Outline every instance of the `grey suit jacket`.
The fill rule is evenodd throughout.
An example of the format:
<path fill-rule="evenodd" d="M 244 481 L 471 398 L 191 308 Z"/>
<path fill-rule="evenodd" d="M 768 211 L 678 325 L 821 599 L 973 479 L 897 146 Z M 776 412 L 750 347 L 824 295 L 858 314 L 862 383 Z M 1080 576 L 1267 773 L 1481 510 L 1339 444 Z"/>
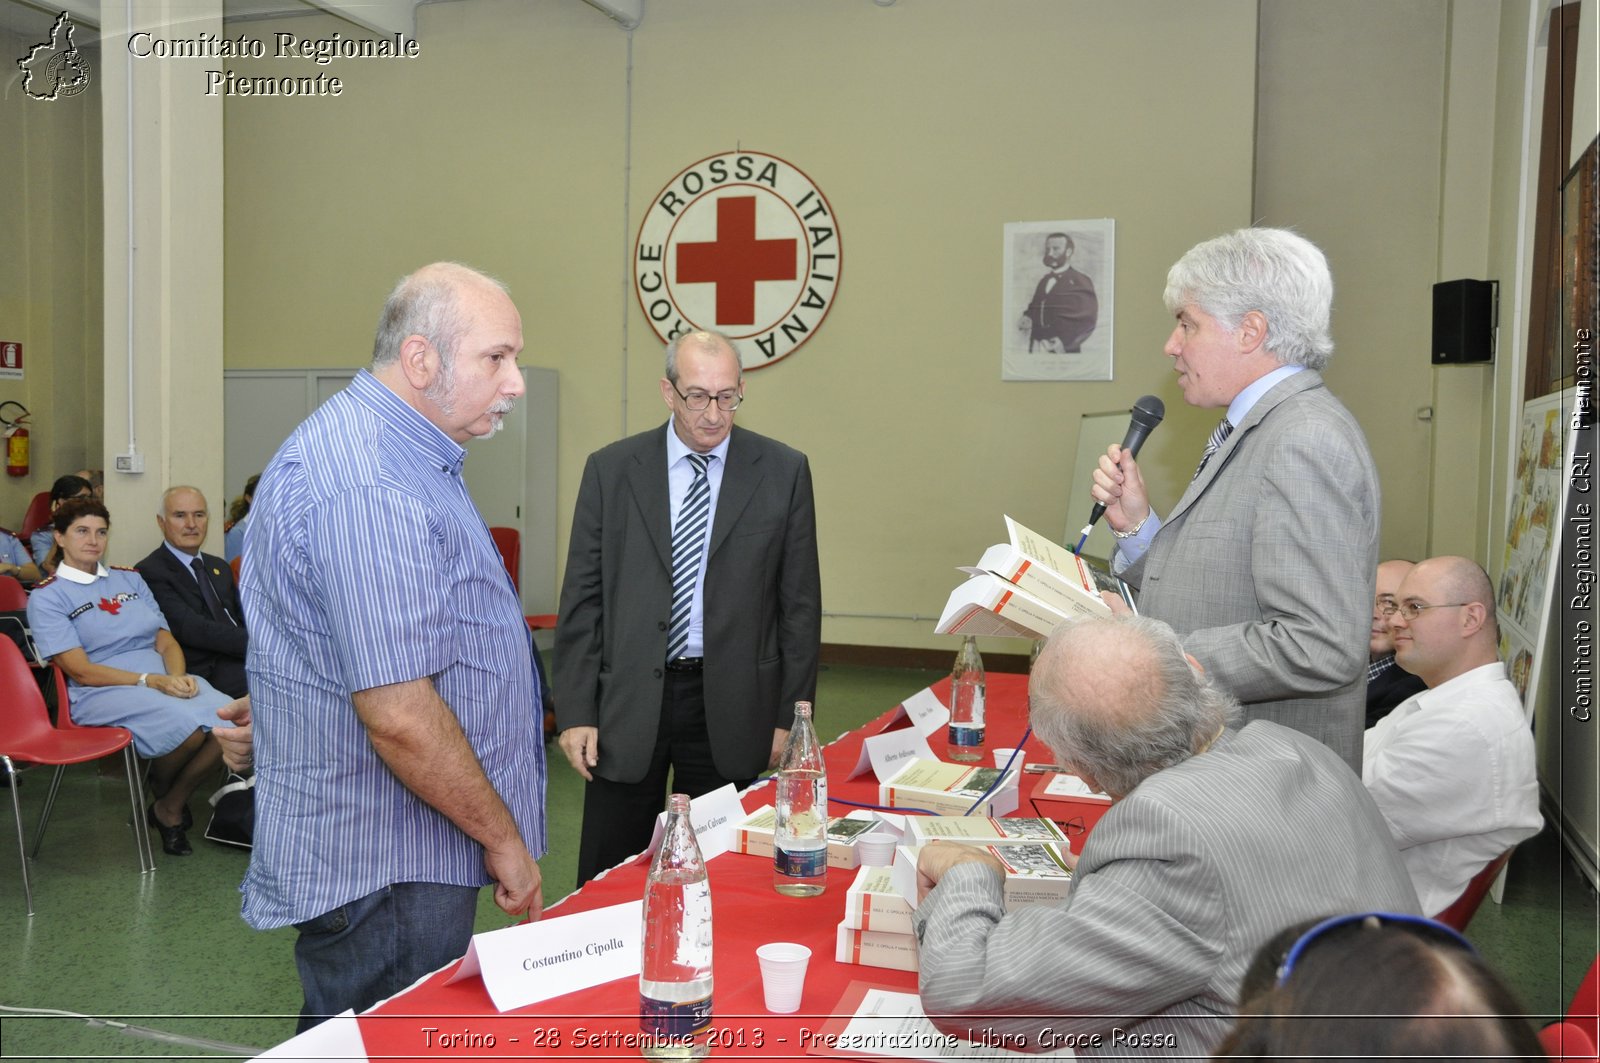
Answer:
<path fill-rule="evenodd" d="M 1378 480 L 1361 427 L 1324 385 L 1319 373 L 1308 369 L 1277 383 L 1249 412 L 1166 517 L 1145 555 L 1123 572 L 1123 578 L 1139 588 L 1140 612 L 1170 624 L 1214 679 L 1243 703 L 1246 719 L 1271 719 L 1317 738 L 1335 750 L 1359 775 L 1365 708 L 1365 680 L 1380 517 Z"/>
<path fill-rule="evenodd" d="M 728 779 L 753 778 L 768 766 L 774 729 L 791 726 L 794 701 L 813 699 L 820 640 L 820 586 L 811 477 L 805 455 L 771 439 L 733 427 L 713 522 L 704 582 L 704 699 L 707 725 L 717 772 Z M 639 782 L 647 768 L 658 732 L 671 595 L 671 538 L 665 428 L 657 427 L 610 445 L 589 456 L 575 510 L 556 635 L 553 681 L 558 727 L 595 726 L 599 731 L 598 776 L 621 783 Z"/>
<path fill-rule="evenodd" d="M 1336 913 L 1372 910 L 1419 913 L 1417 897 L 1379 811 L 1358 778 L 1327 747 L 1277 724 L 1261 721 L 1224 734 L 1208 751 L 1150 777 L 1105 813 L 1084 845 L 1072 893 L 1063 905 L 1032 905 L 1005 914 L 999 875 L 979 864 L 953 867 L 917 910 L 922 1003 L 937 1025 L 953 1032 L 991 1030 L 1047 1048 L 1063 1046 L 1068 1035 L 1100 1040 L 1075 1044 L 1079 1056 L 1207 1056 L 1231 1026 L 1240 979 L 1258 947 L 1291 923 Z"/>

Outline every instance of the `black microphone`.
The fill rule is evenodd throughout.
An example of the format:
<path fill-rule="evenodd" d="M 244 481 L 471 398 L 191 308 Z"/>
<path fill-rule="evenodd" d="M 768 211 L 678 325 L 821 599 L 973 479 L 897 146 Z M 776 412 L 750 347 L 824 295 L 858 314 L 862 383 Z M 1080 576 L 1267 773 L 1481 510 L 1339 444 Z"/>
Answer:
<path fill-rule="evenodd" d="M 1131 456 L 1135 456 L 1153 429 L 1160 424 L 1164 417 L 1165 410 L 1163 401 L 1157 396 L 1145 395 L 1138 399 L 1130 411 L 1130 423 L 1121 445 L 1123 450 Z M 1081 530 L 1078 551 L 1095 523 L 1104 515 L 1105 507 L 1103 503 L 1095 502 L 1087 525 Z"/>

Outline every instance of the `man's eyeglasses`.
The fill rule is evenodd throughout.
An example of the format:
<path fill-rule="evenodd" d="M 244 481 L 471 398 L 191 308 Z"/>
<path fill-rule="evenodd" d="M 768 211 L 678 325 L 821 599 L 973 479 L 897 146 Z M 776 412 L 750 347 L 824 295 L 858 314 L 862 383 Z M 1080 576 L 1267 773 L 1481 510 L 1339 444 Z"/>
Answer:
<path fill-rule="evenodd" d="M 741 393 L 734 391 L 726 391 L 718 393 L 714 396 L 707 392 L 699 389 L 691 389 L 688 393 L 678 390 L 676 383 L 671 383 L 673 388 L 689 410 L 698 412 L 707 409 L 714 397 L 718 408 L 725 412 L 733 412 L 741 405 L 743 397 Z"/>
<path fill-rule="evenodd" d="M 1385 600 L 1379 604 L 1379 610 L 1383 616 L 1391 616 L 1398 613 L 1408 621 L 1416 619 L 1422 611 L 1429 609 L 1462 607 L 1475 603 L 1453 603 L 1425 604 L 1411 601 L 1400 603 L 1390 600 Z"/>

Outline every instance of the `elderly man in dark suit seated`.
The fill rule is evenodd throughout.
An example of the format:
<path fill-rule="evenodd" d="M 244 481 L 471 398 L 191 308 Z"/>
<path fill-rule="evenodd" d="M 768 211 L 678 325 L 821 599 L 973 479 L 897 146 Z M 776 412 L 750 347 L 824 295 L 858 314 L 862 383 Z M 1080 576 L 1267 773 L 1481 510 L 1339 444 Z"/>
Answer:
<path fill-rule="evenodd" d="M 192 486 L 174 486 L 163 493 L 162 512 L 156 517 L 165 541 L 135 566 L 151 589 L 174 637 L 183 649 L 189 672 L 204 678 L 217 689 L 237 698 L 247 693 L 244 663 L 248 636 L 237 590 L 229 564 L 223 558 L 201 552 L 210 523 L 204 494 Z"/>
<path fill-rule="evenodd" d="M 1005 911 L 1002 865 L 982 847 L 944 843 L 923 848 L 917 871 L 924 894 L 913 920 L 920 943 L 920 992 L 925 1011 L 940 1029 L 1011 1048 L 1074 1049 L 1078 1056 L 1206 1057 L 1232 1026 L 1240 981 L 1256 950 L 1286 924 L 1331 913 L 1374 909 L 1417 914 L 1418 900 L 1376 805 L 1341 757 L 1314 739 L 1271 721 L 1254 721 L 1235 731 L 1239 704 L 1213 684 L 1168 625 L 1143 617 L 1086 621 L 1058 629 L 1040 655 L 1030 677 L 1030 721 L 1055 758 L 1115 802 L 1083 844 L 1070 897 L 1060 905 L 1036 904 Z"/>

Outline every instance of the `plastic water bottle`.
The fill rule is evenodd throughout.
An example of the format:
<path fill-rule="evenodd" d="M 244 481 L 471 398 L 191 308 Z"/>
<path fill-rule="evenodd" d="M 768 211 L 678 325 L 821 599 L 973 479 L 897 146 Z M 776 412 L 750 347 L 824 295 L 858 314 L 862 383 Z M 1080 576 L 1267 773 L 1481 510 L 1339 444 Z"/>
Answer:
<path fill-rule="evenodd" d="M 782 754 L 776 777 L 776 821 L 774 845 L 774 886 L 778 893 L 793 896 L 814 896 L 825 890 L 827 862 L 827 842 L 826 835 L 828 812 L 826 771 L 821 747 L 812 724 L 812 704 L 804 701 L 795 704 L 794 721 Z"/>
<path fill-rule="evenodd" d="M 950 717 L 947 735 L 947 756 L 951 761 L 970 762 L 981 760 L 985 738 L 985 675 L 984 668 L 974 636 L 965 637 L 956 658 L 951 677 L 951 696 Z"/>
<path fill-rule="evenodd" d="M 641 1052 L 650 1059 L 700 1059 L 709 1055 L 708 1035 L 712 1018 L 712 908 L 706 867 L 689 818 L 689 796 L 675 793 L 669 797 L 666 830 L 649 872 L 643 906 L 640 996 Z"/>

